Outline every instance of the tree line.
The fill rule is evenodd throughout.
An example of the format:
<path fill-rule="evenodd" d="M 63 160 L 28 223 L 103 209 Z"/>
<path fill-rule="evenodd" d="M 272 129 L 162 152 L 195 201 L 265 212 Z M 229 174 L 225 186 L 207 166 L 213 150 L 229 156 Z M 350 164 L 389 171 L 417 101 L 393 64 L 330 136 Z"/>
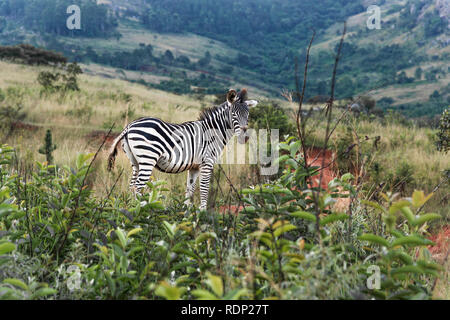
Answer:
<path fill-rule="evenodd" d="M 99 37 L 118 36 L 116 29 L 118 22 L 116 17 L 109 11 L 107 6 L 103 4 L 98 4 L 93 0 L 4 0 L 0 2 L 0 16 L 6 17 L 10 23 L 20 23 L 26 28 L 38 32 L 64 36 L 80 35 L 90 37 Z M 81 10 L 81 30 L 69 30 L 66 25 L 67 18 L 71 16 L 65 12 L 70 5 L 78 5 Z"/>

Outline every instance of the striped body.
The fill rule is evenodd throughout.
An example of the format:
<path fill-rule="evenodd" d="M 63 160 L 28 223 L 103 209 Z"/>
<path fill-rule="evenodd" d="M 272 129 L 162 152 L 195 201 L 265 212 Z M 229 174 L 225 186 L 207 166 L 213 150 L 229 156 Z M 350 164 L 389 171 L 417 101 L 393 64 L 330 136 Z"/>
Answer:
<path fill-rule="evenodd" d="M 130 185 L 138 194 L 149 180 L 154 168 L 167 173 L 179 173 L 188 170 L 186 197 L 188 203 L 195 190 L 197 177 L 200 176 L 200 187 L 201 209 L 206 209 L 210 179 L 214 166 L 226 144 L 234 134 L 242 134 L 242 126 L 246 129 L 248 118 L 248 106 L 239 106 L 245 111 L 240 121 L 236 111 L 236 103 L 228 101 L 218 106 L 213 108 L 202 114 L 199 120 L 187 122 L 180 124 L 172 124 L 156 118 L 142 118 L 134 121 L 128 125 L 114 142 L 110 160 L 114 161 L 117 144 L 122 140 L 122 146 L 132 165 L 133 173 Z"/>

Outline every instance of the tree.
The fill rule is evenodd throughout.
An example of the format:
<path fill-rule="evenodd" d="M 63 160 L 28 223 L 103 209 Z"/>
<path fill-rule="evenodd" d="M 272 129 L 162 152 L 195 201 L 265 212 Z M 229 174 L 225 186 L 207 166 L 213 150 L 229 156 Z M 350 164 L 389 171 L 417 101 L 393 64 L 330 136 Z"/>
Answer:
<path fill-rule="evenodd" d="M 211 60 L 211 55 L 209 51 L 206 51 L 206 52 L 203 58 L 201 58 L 198 62 L 199 66 L 204 67 L 210 64 Z"/>
<path fill-rule="evenodd" d="M 445 31 L 447 27 L 445 21 L 439 17 L 439 14 L 428 12 L 428 13 L 424 15 L 424 28 L 425 36 L 427 37 L 431 37 L 439 34 Z"/>
<path fill-rule="evenodd" d="M 46 160 L 50 165 L 53 161 L 53 157 L 52 152 L 57 148 L 55 144 L 53 144 L 52 140 L 52 136 L 51 131 L 52 130 L 48 129 L 44 140 L 44 145 L 37 151 L 40 153 L 45 155 L 46 156 Z"/>
<path fill-rule="evenodd" d="M 361 96 L 360 98 L 361 104 L 366 110 L 369 113 L 375 109 L 376 104 L 376 100 L 373 98 L 369 96 Z"/>
<path fill-rule="evenodd" d="M 6 137 L 7 136 L 8 136 L 14 131 L 16 123 L 25 119 L 27 115 L 26 114 L 26 113 L 22 111 L 22 104 L 18 104 L 14 106 L 8 105 L 0 105 L 0 127 L 7 129 Z M 0 100 L 2 100 L 2 98 L 0 95 Z"/>
<path fill-rule="evenodd" d="M 66 92 L 67 91 L 80 91 L 77 80 L 77 76 L 83 72 L 77 63 L 70 63 L 65 69 L 65 74 L 57 72 L 41 71 L 38 76 L 37 80 L 43 87 L 43 91 L 51 92 L 58 91 Z"/>
<path fill-rule="evenodd" d="M 406 73 L 407 72 L 403 71 L 397 76 L 397 82 L 400 84 L 410 83 L 414 80 L 411 78 L 407 77 Z"/>
<path fill-rule="evenodd" d="M 341 98 L 346 98 L 352 96 L 352 95 L 354 91 L 354 84 L 351 78 L 350 77 L 345 75 L 346 76 L 344 76 L 337 80 L 336 87 L 336 92 L 338 93 L 338 97 Z"/>
<path fill-rule="evenodd" d="M 289 118 L 285 111 L 279 104 L 275 102 L 270 101 L 258 104 L 258 106 L 250 109 L 249 120 L 249 126 L 257 130 L 262 129 L 279 129 L 280 138 L 286 135 L 291 135 L 295 132 L 295 128 L 289 120 Z M 223 101 L 223 97 L 216 101 Z"/>
<path fill-rule="evenodd" d="M 174 61 L 174 57 L 173 53 L 169 50 L 166 50 L 163 57 L 163 61 L 166 63 L 170 64 Z"/>
<path fill-rule="evenodd" d="M 419 66 L 417 69 L 416 67 L 415 73 L 415 77 L 417 80 L 421 80 L 423 71 Z"/>
<path fill-rule="evenodd" d="M 78 65 L 77 63 L 72 63 L 68 65 L 66 70 L 66 74 L 62 75 L 63 79 L 65 82 L 64 87 L 64 91 L 68 91 L 69 90 L 74 91 L 78 91 L 80 90 L 78 85 L 77 78 L 78 75 L 83 73 L 81 69 Z"/>
<path fill-rule="evenodd" d="M 432 81 L 432 82 L 436 81 L 436 74 L 435 70 L 432 70 L 426 73 L 425 74 L 425 79 L 428 81 Z"/>
<path fill-rule="evenodd" d="M 436 142 L 437 150 L 446 153 L 450 150 L 450 108 L 447 108 L 443 113 L 440 119 L 439 126 L 439 130 L 437 134 L 437 140 Z"/>

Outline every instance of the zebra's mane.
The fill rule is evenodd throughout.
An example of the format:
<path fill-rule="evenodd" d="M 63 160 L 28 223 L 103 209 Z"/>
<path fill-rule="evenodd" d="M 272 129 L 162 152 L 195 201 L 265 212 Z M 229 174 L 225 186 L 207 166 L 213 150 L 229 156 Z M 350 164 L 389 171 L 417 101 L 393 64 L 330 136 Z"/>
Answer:
<path fill-rule="evenodd" d="M 226 104 L 226 102 L 224 103 L 216 106 L 210 107 L 204 109 L 200 112 L 198 120 L 205 120 L 209 117 L 214 115 L 215 114 L 219 111 L 223 109 Z"/>

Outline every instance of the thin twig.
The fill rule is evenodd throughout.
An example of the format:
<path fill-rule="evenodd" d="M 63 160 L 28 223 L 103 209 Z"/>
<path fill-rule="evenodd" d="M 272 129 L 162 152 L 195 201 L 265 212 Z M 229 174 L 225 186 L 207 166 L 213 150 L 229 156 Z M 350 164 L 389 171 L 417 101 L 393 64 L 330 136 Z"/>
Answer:
<path fill-rule="evenodd" d="M 323 154 L 321 167 L 324 167 L 325 163 L 325 154 L 330 136 L 329 134 L 330 132 L 331 119 L 335 92 L 335 88 L 336 76 L 337 68 L 346 32 L 346 22 L 344 22 L 344 26 L 340 42 L 336 56 L 333 72 L 331 84 L 331 91 L 329 100 L 327 106 L 326 111 L 327 119 L 327 123 L 325 135 L 325 139 L 323 148 L 322 153 Z M 318 193 L 320 190 L 322 183 L 324 170 L 323 169 L 320 173 L 318 188 L 319 191 L 313 192 L 313 196 L 316 209 L 316 231 L 318 235 L 320 226 L 319 221 L 319 217 L 320 211 L 318 203 Z"/>
<path fill-rule="evenodd" d="M 299 103 L 296 118 L 296 122 L 298 135 L 301 143 L 303 153 L 304 161 L 304 166 L 307 170 L 308 166 L 306 147 L 305 137 L 304 133 L 306 123 L 303 121 L 301 113 L 302 113 L 302 107 L 305 94 L 307 80 L 308 66 L 309 62 L 310 50 L 316 33 L 313 29 L 313 34 L 309 43 L 306 54 L 302 91 L 300 95 L 299 88 L 298 67 L 298 63 L 296 59 L 295 68 L 296 92 Z"/>

